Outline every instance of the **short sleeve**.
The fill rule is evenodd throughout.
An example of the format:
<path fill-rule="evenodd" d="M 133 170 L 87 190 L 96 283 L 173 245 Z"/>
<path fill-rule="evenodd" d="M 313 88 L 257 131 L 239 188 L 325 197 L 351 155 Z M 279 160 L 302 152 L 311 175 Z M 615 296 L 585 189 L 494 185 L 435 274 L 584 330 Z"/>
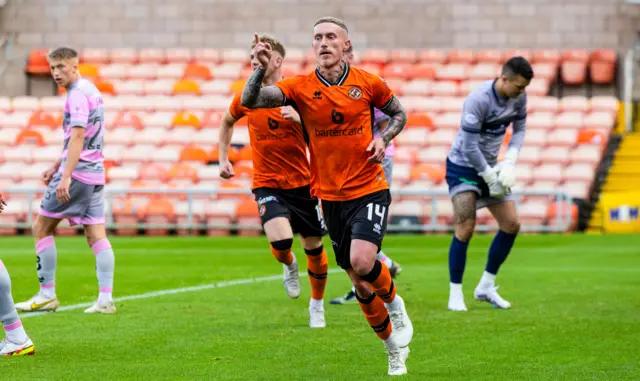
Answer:
<path fill-rule="evenodd" d="M 242 106 L 241 101 L 241 94 L 238 94 L 234 96 L 234 97 L 229 108 L 229 112 L 233 118 L 237 119 L 241 119 L 245 114 L 246 110 L 246 108 Z"/>
<path fill-rule="evenodd" d="M 296 97 L 296 88 L 299 82 L 298 76 L 287 78 L 273 84 L 277 87 L 282 91 L 283 95 L 283 105 L 287 104 L 291 101 L 295 101 Z"/>
<path fill-rule="evenodd" d="M 79 127 L 86 128 L 88 123 L 89 115 L 89 100 L 85 94 L 80 91 L 75 91 L 71 92 L 68 96 L 67 102 L 68 102 L 70 117 L 70 127 Z"/>
<path fill-rule="evenodd" d="M 393 92 L 389 87 L 387 83 L 380 77 L 376 76 L 371 77 L 372 98 L 372 102 L 375 107 L 383 111 L 391 102 L 394 96 Z"/>
<path fill-rule="evenodd" d="M 486 112 L 484 104 L 481 98 L 476 97 L 472 94 L 465 100 L 462 111 L 462 116 L 461 127 L 463 131 L 470 133 L 479 133 L 481 130 L 483 122 Z"/>

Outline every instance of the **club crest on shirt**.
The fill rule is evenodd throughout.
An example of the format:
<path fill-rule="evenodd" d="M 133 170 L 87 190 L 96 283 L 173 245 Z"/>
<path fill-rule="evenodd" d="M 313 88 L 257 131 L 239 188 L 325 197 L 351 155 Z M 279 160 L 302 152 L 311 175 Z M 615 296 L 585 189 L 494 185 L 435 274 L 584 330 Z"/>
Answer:
<path fill-rule="evenodd" d="M 358 87 L 352 87 L 349 91 L 348 93 L 351 98 L 356 100 L 361 98 L 362 94 L 362 92 L 360 88 Z"/>
<path fill-rule="evenodd" d="M 265 215 L 266 211 L 266 206 L 264 205 L 260 205 L 259 209 L 259 213 L 261 217 Z"/>

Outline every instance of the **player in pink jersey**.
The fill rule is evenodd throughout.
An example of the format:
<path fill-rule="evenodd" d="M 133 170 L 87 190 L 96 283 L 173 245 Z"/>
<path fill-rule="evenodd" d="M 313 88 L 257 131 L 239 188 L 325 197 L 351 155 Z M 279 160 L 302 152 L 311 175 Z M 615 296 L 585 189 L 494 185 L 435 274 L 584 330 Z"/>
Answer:
<path fill-rule="evenodd" d="M 99 294 L 97 302 L 84 312 L 89 313 L 115 313 L 116 310 L 112 299 L 112 292 L 114 272 L 114 254 L 106 234 L 104 210 L 104 195 L 105 173 L 103 165 L 104 111 L 102 95 L 92 83 L 80 77 L 78 70 L 78 53 L 72 49 L 63 47 L 51 51 L 48 56 L 52 75 L 57 84 L 67 89 L 67 97 L 64 112 L 63 128 L 64 132 L 64 145 L 61 156 L 51 168 L 43 173 L 43 180 L 48 186 L 40 207 L 39 214 L 33 226 L 33 231 L 36 241 L 37 269 L 40 291 L 29 300 L 16 304 L 17 309 L 23 311 L 51 311 L 57 309 L 59 304 L 55 291 L 56 250 L 53 235 L 57 226 L 62 219 L 68 219 L 70 225 L 83 225 L 87 240 L 95 255 Z"/>
<path fill-rule="evenodd" d="M 31 355 L 35 353 L 34 344 L 27 335 L 23 327 L 13 302 L 11 291 L 11 279 L 1 259 L 0 261 L 0 322 L 2 323 L 6 336 L 0 343 L 0 356 L 18 356 Z M 0 193 L 0 215 L 7 204 Z"/>

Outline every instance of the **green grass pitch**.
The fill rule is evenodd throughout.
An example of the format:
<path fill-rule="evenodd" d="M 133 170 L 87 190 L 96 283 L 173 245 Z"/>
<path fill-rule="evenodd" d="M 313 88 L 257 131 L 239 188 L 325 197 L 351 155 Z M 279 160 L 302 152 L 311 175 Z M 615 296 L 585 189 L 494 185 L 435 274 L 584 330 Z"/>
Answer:
<path fill-rule="evenodd" d="M 375 380 L 388 378 L 384 346 L 367 325 L 357 305 L 333 306 L 327 300 L 348 290 L 349 281 L 342 272 L 330 273 L 325 299 L 327 329 L 312 330 L 307 326 L 309 289 L 306 276 L 302 279 L 303 293 L 299 300 L 288 300 L 280 279 L 281 267 L 271 256 L 265 237 L 185 238 L 111 238 L 116 255 L 115 298 L 220 282 L 272 276 L 257 282 L 222 283 L 215 287 L 117 302 L 118 314 L 111 316 L 84 315 L 80 308 L 24 318 L 23 323 L 36 345 L 36 356 L 0 359 L 0 380 Z M 512 310 L 499 310 L 472 300 L 473 290 L 483 269 L 491 236 L 476 236 L 470 247 L 464 288 L 469 312 L 456 314 L 446 309 L 448 293 L 448 236 L 388 236 L 384 250 L 404 267 L 395 284 L 404 298 L 415 328 L 406 380 L 640 380 L 640 236 L 521 236 L 498 277 L 501 295 L 512 303 Z M 82 238 L 57 238 L 58 255 L 57 292 L 63 306 L 92 302 L 97 293 L 93 255 Z M 16 302 L 31 297 L 37 289 L 33 240 L 23 237 L 1 238 L 0 255 L 11 274 Z M 298 242 L 294 249 L 304 272 L 305 259 Z M 335 260 L 328 244 L 331 268 L 335 268 Z"/>

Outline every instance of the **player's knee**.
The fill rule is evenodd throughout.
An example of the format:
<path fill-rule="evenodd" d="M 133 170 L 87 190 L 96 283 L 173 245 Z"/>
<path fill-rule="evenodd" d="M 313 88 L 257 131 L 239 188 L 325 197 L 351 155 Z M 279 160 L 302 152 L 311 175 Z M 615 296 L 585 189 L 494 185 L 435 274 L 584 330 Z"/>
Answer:
<path fill-rule="evenodd" d="M 506 233 L 513 235 L 518 234 L 520 230 L 521 226 L 520 222 L 516 219 L 506 221 L 501 224 L 500 225 L 500 229 Z"/>
<path fill-rule="evenodd" d="M 351 265 L 357 274 L 361 276 L 369 274 L 373 268 L 376 262 L 376 254 L 370 255 L 363 253 L 356 254 L 352 252 L 351 255 Z"/>
<path fill-rule="evenodd" d="M 51 230 L 41 218 L 36 218 L 32 226 L 32 229 L 33 235 L 37 241 L 38 241 L 50 235 L 52 235 L 53 232 Z"/>
<path fill-rule="evenodd" d="M 90 247 L 92 246 L 99 241 L 100 241 L 106 238 L 106 231 L 97 229 L 92 229 L 85 227 L 85 235 L 87 242 Z"/>
<path fill-rule="evenodd" d="M 469 218 L 464 220 L 456 222 L 455 233 L 458 239 L 463 242 L 468 242 L 472 238 L 476 223 L 475 218 Z"/>
<path fill-rule="evenodd" d="M 293 238 L 288 238 L 290 239 L 286 239 L 274 241 L 270 242 L 271 245 L 273 249 L 280 251 L 287 251 L 291 249 L 293 244 Z"/>

